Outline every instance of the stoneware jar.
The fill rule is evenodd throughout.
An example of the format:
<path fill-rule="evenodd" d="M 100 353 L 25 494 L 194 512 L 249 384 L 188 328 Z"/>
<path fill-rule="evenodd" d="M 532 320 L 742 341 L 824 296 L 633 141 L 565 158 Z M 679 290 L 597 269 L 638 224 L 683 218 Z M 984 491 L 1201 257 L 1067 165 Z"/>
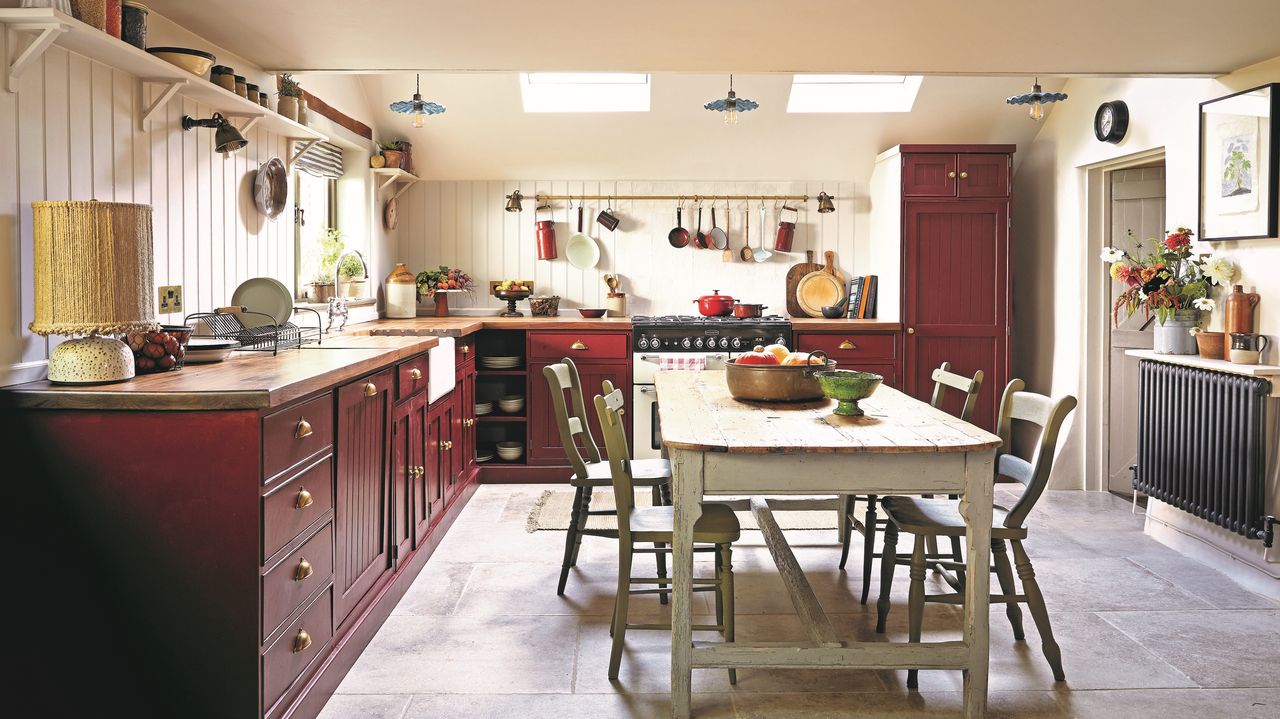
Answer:
<path fill-rule="evenodd" d="M 416 316 L 417 303 L 416 298 L 417 291 L 416 278 L 408 269 L 405 263 L 397 263 L 390 274 L 384 279 L 386 298 L 386 318 L 412 318 Z"/>

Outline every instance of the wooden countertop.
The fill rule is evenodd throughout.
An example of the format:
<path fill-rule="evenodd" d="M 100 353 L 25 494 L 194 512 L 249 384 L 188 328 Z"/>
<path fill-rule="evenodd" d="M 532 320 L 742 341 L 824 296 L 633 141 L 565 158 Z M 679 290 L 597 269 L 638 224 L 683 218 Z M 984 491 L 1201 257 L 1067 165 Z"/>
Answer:
<path fill-rule="evenodd" d="M 465 336 L 481 330 L 553 330 L 557 329 L 576 330 L 625 330 L 631 327 L 631 318 L 611 318 L 589 319 L 563 315 L 556 317 L 526 317 L 518 318 L 453 316 L 447 318 L 421 317 L 412 319 L 380 320 L 349 327 L 352 332 L 375 335 L 418 336 Z M 798 331 L 829 331 L 852 332 L 897 331 L 901 329 L 900 322 L 869 319 L 790 318 L 793 328 Z"/>
<path fill-rule="evenodd" d="M 433 338 L 383 338 L 337 335 L 325 339 L 322 344 L 282 351 L 276 357 L 267 352 L 235 352 L 225 361 L 213 364 L 189 365 L 178 371 L 139 376 L 131 380 L 114 384 L 90 386 L 54 385 L 45 380 L 0 389 L 0 405 L 10 407 L 57 409 L 127 410 L 205 410 L 266 409 L 281 406 L 318 390 L 341 383 L 429 349 L 439 343 Z"/>
<path fill-rule="evenodd" d="M 795 331 L 839 331 L 850 332 L 899 331 L 901 327 L 901 322 L 873 319 L 837 319 L 833 320 L 824 318 L 791 318 L 791 322 Z"/>
<path fill-rule="evenodd" d="M 884 385 L 860 404 L 867 416 L 847 417 L 833 414 L 834 399 L 791 404 L 737 401 L 729 394 L 724 371 L 659 371 L 654 379 L 661 401 L 658 407 L 664 444 L 685 450 L 757 454 L 798 452 L 853 453 L 967 452 L 994 448 L 1002 444 L 999 437 Z"/>

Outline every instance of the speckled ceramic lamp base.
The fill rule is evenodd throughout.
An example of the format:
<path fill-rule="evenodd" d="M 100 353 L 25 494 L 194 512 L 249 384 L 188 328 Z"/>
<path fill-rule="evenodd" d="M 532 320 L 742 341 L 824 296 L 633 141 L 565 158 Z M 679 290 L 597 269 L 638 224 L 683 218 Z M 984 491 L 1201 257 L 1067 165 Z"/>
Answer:
<path fill-rule="evenodd" d="M 92 336 L 92 337 L 68 340 L 56 346 L 48 362 L 48 380 L 57 384 L 88 385 L 111 383 L 132 379 L 135 375 L 134 357 L 126 344 L 110 337 Z"/>

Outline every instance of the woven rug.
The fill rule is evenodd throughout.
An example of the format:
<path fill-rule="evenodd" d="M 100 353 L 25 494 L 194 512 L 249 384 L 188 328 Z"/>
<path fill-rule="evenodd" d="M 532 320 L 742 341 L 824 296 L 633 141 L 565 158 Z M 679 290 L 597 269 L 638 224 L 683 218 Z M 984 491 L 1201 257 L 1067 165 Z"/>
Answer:
<path fill-rule="evenodd" d="M 525 530 L 531 533 L 537 531 L 564 531 L 568 529 L 575 490 L 571 488 L 558 488 L 551 490 L 545 490 L 536 501 L 528 517 Z M 776 511 L 773 516 L 782 530 L 836 530 L 837 513 L 833 510 L 816 511 Z M 615 508 L 614 497 L 611 489 L 606 488 L 593 491 L 590 507 L 592 511 Z M 587 528 L 616 529 L 616 516 L 593 516 L 588 521 Z M 742 529 L 759 531 L 753 514 L 748 511 L 737 511 L 737 515 Z M 646 488 L 636 492 L 636 506 L 645 507 L 652 506 L 651 494 Z"/>

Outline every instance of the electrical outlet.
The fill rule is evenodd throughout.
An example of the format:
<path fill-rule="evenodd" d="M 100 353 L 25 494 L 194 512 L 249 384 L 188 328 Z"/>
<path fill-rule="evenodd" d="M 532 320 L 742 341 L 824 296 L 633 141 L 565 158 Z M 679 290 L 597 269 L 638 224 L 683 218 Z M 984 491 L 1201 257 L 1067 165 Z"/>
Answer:
<path fill-rule="evenodd" d="M 158 310 L 159 314 L 180 313 L 183 311 L 182 298 L 182 285 L 174 285 L 172 286 L 162 286 L 158 288 Z"/>

